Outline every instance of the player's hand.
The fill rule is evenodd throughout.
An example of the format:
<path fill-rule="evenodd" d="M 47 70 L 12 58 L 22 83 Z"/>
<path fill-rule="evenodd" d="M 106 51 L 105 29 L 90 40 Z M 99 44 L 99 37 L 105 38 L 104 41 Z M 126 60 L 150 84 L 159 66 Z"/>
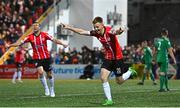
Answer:
<path fill-rule="evenodd" d="M 116 32 L 117 35 L 119 35 L 125 31 L 125 30 L 120 27 Z"/>
<path fill-rule="evenodd" d="M 67 44 L 64 44 L 63 47 L 66 48 L 70 45 Z"/>
<path fill-rule="evenodd" d="M 5 44 L 5 48 L 8 48 L 6 49 L 10 48 L 10 45 L 9 44 Z"/>
<path fill-rule="evenodd" d="M 123 32 L 124 31 L 121 27 L 117 30 L 119 30 L 119 32 Z"/>

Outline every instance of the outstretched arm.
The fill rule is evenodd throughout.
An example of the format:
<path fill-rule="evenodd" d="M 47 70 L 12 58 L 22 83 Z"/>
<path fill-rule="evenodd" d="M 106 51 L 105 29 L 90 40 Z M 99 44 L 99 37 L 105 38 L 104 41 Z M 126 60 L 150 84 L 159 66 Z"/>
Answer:
<path fill-rule="evenodd" d="M 62 45 L 63 45 L 64 48 L 68 47 L 68 44 L 63 43 L 61 40 L 53 38 L 55 39 L 51 40 L 57 44 Z"/>
<path fill-rule="evenodd" d="M 70 30 L 81 35 L 85 35 L 89 36 L 90 35 L 90 31 L 84 30 L 85 29 L 76 28 L 66 24 L 62 24 L 63 28 Z"/>
<path fill-rule="evenodd" d="M 20 43 L 17 42 L 15 43 L 7 45 L 9 44 L 7 44 L 4 46 L 8 48 L 13 47 L 17 47 L 21 45 L 23 43 L 19 42 Z"/>
<path fill-rule="evenodd" d="M 173 48 L 171 46 L 168 50 L 169 53 L 175 64 L 176 64 L 176 60 L 173 52 Z"/>
<path fill-rule="evenodd" d="M 124 30 L 120 27 L 119 29 L 115 30 L 111 30 L 111 33 L 115 35 L 119 35 L 123 33 L 125 30 Z"/>

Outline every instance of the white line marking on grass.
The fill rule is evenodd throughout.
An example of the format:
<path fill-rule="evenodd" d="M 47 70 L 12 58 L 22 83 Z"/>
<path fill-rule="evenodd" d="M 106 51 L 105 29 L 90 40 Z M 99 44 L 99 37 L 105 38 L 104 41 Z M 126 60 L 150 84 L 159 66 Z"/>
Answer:
<path fill-rule="evenodd" d="M 78 96 L 89 96 L 98 95 L 102 95 L 104 93 L 95 93 L 87 94 L 83 93 L 85 94 L 63 94 L 59 96 L 65 97 Z"/>
<path fill-rule="evenodd" d="M 79 96 L 89 96 L 98 95 L 102 95 L 105 93 L 79 93 L 75 94 L 64 94 L 56 95 L 56 97 L 64 97 Z M 43 98 L 52 98 L 49 96 L 23 96 L 21 97 L 17 97 L 20 99 L 28 99 Z M 143 90 L 136 90 L 138 91 L 134 90 L 132 91 L 123 91 L 123 93 L 132 93 L 136 92 L 137 93 L 144 92 L 148 92 L 157 91 L 155 90 L 145 90 L 147 91 Z M 170 94 L 171 93 L 173 93 L 171 91 L 175 91 L 180 90 L 180 89 L 170 89 Z M 5 98 L 8 100 L 9 99 L 13 99 L 11 98 Z M 159 93 L 158 90 L 157 93 Z M 120 93 L 122 93 L 121 91 Z"/>

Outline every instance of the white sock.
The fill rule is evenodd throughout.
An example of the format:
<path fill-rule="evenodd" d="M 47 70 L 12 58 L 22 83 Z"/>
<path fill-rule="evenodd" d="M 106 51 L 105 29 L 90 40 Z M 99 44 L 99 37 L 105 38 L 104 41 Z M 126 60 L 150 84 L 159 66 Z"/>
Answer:
<path fill-rule="evenodd" d="M 54 90 L 54 77 L 50 78 L 52 79 L 49 78 L 50 89 L 53 90 Z"/>
<path fill-rule="evenodd" d="M 46 79 L 44 75 L 41 75 L 40 78 L 40 80 L 44 88 L 45 89 L 49 89 L 47 83 Z"/>
<path fill-rule="evenodd" d="M 14 72 L 12 81 L 15 81 L 17 76 L 17 72 Z"/>
<path fill-rule="evenodd" d="M 111 93 L 110 86 L 108 82 L 104 82 L 103 84 L 103 88 L 105 95 L 108 100 L 112 100 Z"/>
<path fill-rule="evenodd" d="M 20 70 L 17 74 L 18 78 L 18 80 L 21 80 L 22 72 Z"/>
<path fill-rule="evenodd" d="M 130 77 L 132 72 L 128 70 L 127 72 L 122 75 L 122 77 L 125 81 L 126 80 Z"/>

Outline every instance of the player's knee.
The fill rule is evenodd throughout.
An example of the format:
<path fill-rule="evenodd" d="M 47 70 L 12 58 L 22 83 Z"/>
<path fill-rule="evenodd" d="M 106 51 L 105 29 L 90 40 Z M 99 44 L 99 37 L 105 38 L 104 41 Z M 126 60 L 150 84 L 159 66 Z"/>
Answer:
<path fill-rule="evenodd" d="M 52 79 L 52 72 L 47 72 L 47 77 L 50 79 Z"/>
<path fill-rule="evenodd" d="M 39 77 L 39 78 L 43 78 L 44 76 L 44 74 L 42 73 L 38 73 Z"/>
<path fill-rule="evenodd" d="M 52 79 L 52 76 L 48 76 L 49 79 Z"/>
<path fill-rule="evenodd" d="M 38 71 L 38 73 L 41 77 L 43 74 L 43 72 L 42 71 Z"/>
<path fill-rule="evenodd" d="M 41 66 L 37 68 L 37 70 L 39 74 L 43 74 L 44 72 L 44 70 L 42 66 Z"/>
<path fill-rule="evenodd" d="M 116 83 L 120 85 L 124 82 L 117 80 L 116 79 Z"/>
<path fill-rule="evenodd" d="M 107 82 L 109 80 L 106 78 L 102 77 L 100 78 L 102 82 Z"/>
<path fill-rule="evenodd" d="M 102 82 L 107 82 L 109 80 L 105 79 L 101 79 Z"/>
<path fill-rule="evenodd" d="M 18 72 L 21 71 L 19 68 L 17 70 Z"/>
<path fill-rule="evenodd" d="M 116 83 L 120 85 L 123 84 L 124 80 L 123 82 L 122 78 L 116 78 Z"/>

